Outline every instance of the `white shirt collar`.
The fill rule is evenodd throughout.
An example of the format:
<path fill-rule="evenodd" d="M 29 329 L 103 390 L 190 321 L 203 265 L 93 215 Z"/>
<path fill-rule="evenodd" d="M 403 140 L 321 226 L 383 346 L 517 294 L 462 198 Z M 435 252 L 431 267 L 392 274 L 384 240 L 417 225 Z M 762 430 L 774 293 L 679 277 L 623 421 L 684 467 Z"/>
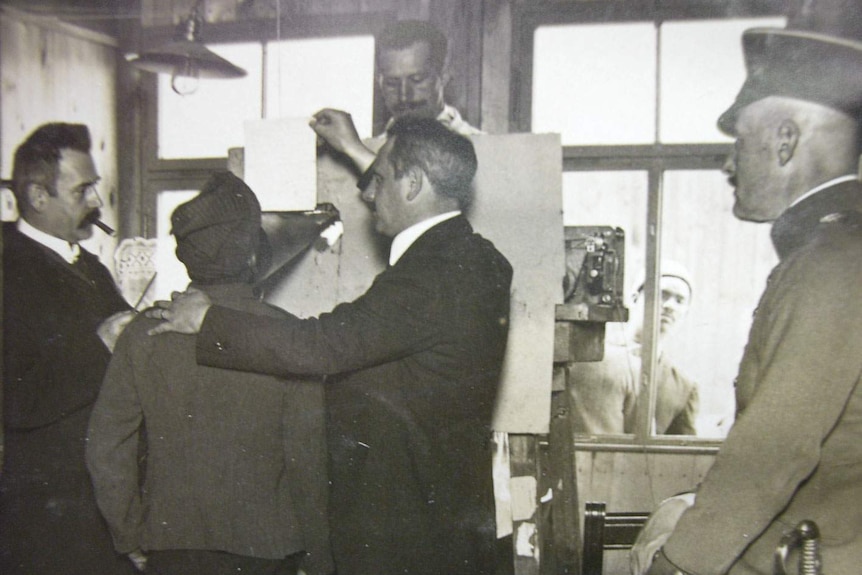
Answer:
<path fill-rule="evenodd" d="M 442 222 L 455 217 L 461 214 L 458 210 L 450 212 L 444 213 L 422 221 L 409 227 L 396 235 L 392 242 L 390 250 L 389 265 L 395 265 L 397 262 L 415 241 L 431 228 Z"/>
<path fill-rule="evenodd" d="M 838 177 L 823 183 L 797 198 L 792 202 L 791 206 L 798 204 L 798 203 L 822 190 L 835 185 L 849 181 L 855 181 L 859 179 L 857 175 L 853 174 L 849 174 L 847 175 Z"/>
<path fill-rule="evenodd" d="M 71 264 L 78 260 L 80 252 L 80 248 L 78 244 L 71 244 L 66 241 L 46 233 L 34 227 L 23 218 L 19 218 L 17 226 L 19 231 L 24 235 L 52 250 L 62 257 L 66 261 Z"/>

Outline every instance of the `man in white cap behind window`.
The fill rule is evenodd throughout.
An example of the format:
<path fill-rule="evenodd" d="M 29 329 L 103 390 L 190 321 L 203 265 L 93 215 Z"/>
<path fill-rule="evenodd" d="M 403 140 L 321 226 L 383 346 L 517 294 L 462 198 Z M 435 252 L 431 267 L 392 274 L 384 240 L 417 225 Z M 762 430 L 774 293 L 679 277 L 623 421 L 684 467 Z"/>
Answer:
<path fill-rule="evenodd" d="M 649 388 L 641 385 L 640 378 L 642 366 L 641 348 L 644 313 L 644 282 L 641 278 L 636 284 L 626 337 L 622 342 L 608 341 L 602 362 L 588 362 L 572 364 L 569 368 L 569 391 L 575 431 L 594 434 L 613 434 L 634 433 L 637 407 L 642 397 L 645 402 Z M 697 435 L 696 420 L 699 410 L 699 396 L 697 384 L 683 373 L 659 348 L 655 379 L 657 386 L 654 426 L 655 433 L 673 435 Z M 688 313 L 693 293 L 691 275 L 684 265 L 673 260 L 666 260 L 661 263 L 659 333 L 659 344 L 674 333 Z"/>

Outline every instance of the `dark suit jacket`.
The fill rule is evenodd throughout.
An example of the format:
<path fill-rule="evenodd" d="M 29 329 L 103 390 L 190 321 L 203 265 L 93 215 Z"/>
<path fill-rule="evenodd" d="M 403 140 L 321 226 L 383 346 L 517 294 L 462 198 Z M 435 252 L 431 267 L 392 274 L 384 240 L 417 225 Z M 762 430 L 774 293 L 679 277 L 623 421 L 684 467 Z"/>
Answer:
<path fill-rule="evenodd" d="M 110 274 L 94 255 L 82 250 L 78 265 L 72 266 L 52 251 L 19 233 L 15 224 L 3 224 L 3 391 L 5 442 L 5 458 L 0 487 L 0 573 L 121 573 L 129 562 L 123 558 L 120 570 L 107 532 L 96 507 L 84 460 L 84 445 L 90 410 L 97 396 L 110 354 L 96 334 L 96 327 L 111 314 L 130 308 L 116 288 Z"/>
<path fill-rule="evenodd" d="M 491 573 L 495 532 L 489 431 L 500 372 L 507 341 L 511 266 L 490 242 L 473 233 L 465 217 L 457 217 L 435 226 L 420 237 L 395 265 L 382 272 L 363 296 L 317 318 L 277 320 L 253 317 L 218 307 L 210 308 L 197 342 L 199 362 L 215 366 L 284 375 L 291 374 L 329 374 L 326 390 L 331 490 L 331 525 L 336 566 L 340 575 L 379 573 Z"/>

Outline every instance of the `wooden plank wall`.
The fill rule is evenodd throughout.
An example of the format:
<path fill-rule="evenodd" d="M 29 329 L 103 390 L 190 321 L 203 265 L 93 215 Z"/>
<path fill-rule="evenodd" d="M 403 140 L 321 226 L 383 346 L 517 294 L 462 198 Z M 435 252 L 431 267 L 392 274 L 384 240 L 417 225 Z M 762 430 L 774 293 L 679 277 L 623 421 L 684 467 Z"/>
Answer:
<path fill-rule="evenodd" d="M 98 191 L 103 201 L 103 221 L 117 228 L 117 207 L 119 192 L 117 170 L 117 115 L 115 102 L 116 46 L 114 39 L 95 32 L 61 23 L 55 19 L 31 16 L 7 7 L 0 7 L 0 99 L 2 106 L 0 113 L 0 170 L 4 179 L 11 176 L 13 154 L 17 146 L 34 129 L 43 123 L 53 121 L 84 123 L 90 127 L 95 163 L 102 178 Z M 83 244 L 97 255 L 113 270 L 113 256 L 116 240 L 97 230 L 93 238 Z M 5 219 L 14 219 L 16 214 L 4 214 Z"/>
<path fill-rule="evenodd" d="M 702 455 L 675 453 L 644 453 L 577 451 L 575 456 L 577 492 L 580 508 L 578 512 L 581 528 L 583 524 L 583 509 L 586 502 L 601 501 L 608 503 L 608 511 L 652 511 L 661 501 L 670 496 L 696 487 L 703 478 L 714 460 L 714 455 Z M 628 553 L 624 551 L 606 551 L 605 575 L 629 575 Z"/>
<path fill-rule="evenodd" d="M 576 472 L 579 497 L 582 502 L 593 501 L 608 501 L 608 511 L 650 510 L 667 497 L 694 487 L 700 482 L 714 460 L 714 456 L 685 454 L 576 451 Z"/>

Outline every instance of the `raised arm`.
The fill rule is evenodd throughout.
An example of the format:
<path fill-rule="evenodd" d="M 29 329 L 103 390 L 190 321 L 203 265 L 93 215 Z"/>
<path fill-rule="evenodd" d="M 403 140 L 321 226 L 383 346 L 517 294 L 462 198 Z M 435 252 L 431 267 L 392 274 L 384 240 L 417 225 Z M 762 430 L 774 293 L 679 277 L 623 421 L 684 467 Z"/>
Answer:
<path fill-rule="evenodd" d="M 369 168 L 376 158 L 376 154 L 361 142 L 350 114 L 340 110 L 326 108 L 319 111 L 312 116 L 309 124 L 319 137 L 335 150 L 349 157 L 359 172 L 363 173 Z"/>

